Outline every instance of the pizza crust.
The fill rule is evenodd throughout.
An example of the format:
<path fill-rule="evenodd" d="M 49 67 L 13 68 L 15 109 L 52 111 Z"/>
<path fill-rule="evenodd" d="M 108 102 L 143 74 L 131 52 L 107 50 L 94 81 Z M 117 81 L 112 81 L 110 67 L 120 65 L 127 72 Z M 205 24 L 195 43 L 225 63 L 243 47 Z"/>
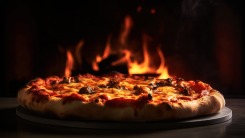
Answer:
<path fill-rule="evenodd" d="M 135 108 L 131 106 L 122 107 L 112 107 L 103 105 L 93 102 L 86 102 L 75 100 L 65 104 L 61 101 L 64 99 L 58 97 L 48 96 L 48 100 L 41 101 L 31 93 L 28 93 L 29 87 L 25 87 L 19 91 L 18 96 L 18 101 L 20 105 L 28 109 L 45 115 L 50 113 L 60 118 L 64 118 L 75 117 L 88 120 L 99 120 L 122 121 L 154 121 L 165 120 L 184 119 L 204 115 L 208 115 L 216 113 L 222 109 L 225 105 L 225 100 L 222 94 L 216 90 L 212 89 L 209 95 L 203 96 L 197 100 L 176 102 L 163 102 L 159 104 L 153 104 L 149 103 L 145 104 L 140 108 Z"/>

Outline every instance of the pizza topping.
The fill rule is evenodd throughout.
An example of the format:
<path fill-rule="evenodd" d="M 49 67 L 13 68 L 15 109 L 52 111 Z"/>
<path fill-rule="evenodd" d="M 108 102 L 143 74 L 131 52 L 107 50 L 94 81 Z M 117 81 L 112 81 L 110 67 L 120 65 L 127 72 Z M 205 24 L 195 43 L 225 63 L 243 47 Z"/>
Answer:
<path fill-rule="evenodd" d="M 138 98 L 137 100 L 137 104 L 140 106 L 141 106 L 147 103 L 152 100 L 152 96 L 149 96 L 149 94 L 145 95 L 143 95 Z"/>
<path fill-rule="evenodd" d="M 216 98 L 215 94 L 216 90 L 212 89 L 209 85 L 201 81 L 185 81 L 184 79 L 175 77 L 166 79 L 160 79 L 152 77 L 140 75 L 129 76 L 115 72 L 108 75 L 100 76 L 94 76 L 90 74 L 78 75 L 74 77 L 66 77 L 62 78 L 54 76 L 44 79 L 38 78 L 28 83 L 20 92 L 18 101 L 22 103 L 22 106 L 36 111 L 43 112 L 47 110 L 55 113 L 61 117 L 66 117 L 74 116 L 81 117 L 84 119 L 95 119 L 101 120 L 105 119 L 112 120 L 133 120 L 137 119 L 147 121 L 165 119 L 173 119 L 177 118 L 180 119 L 190 115 L 201 115 L 207 111 L 199 110 L 199 106 L 204 106 L 205 108 L 212 108 L 209 113 L 214 113 L 214 109 L 215 105 L 205 106 L 206 98 L 212 98 L 212 99 L 206 101 L 210 103 Z M 222 103 L 216 106 L 224 105 L 224 103 L 221 99 L 216 102 L 222 101 Z M 201 97 L 205 95 L 205 99 Z"/>
<path fill-rule="evenodd" d="M 41 86 L 45 84 L 43 83 L 45 83 L 43 79 L 39 78 L 35 78 L 37 79 L 34 79 L 28 82 L 27 84 L 28 86 L 32 86 L 36 85 L 37 86 Z"/>
<path fill-rule="evenodd" d="M 192 89 L 196 92 L 201 93 L 203 89 L 204 90 L 207 90 L 208 88 L 208 90 L 212 88 L 207 84 L 204 83 L 200 81 L 196 81 L 198 82 L 195 82 L 195 84 L 189 87 Z"/>
<path fill-rule="evenodd" d="M 200 81 L 186 81 L 181 78 L 177 78 L 159 79 L 152 77 L 136 76 L 138 75 L 128 76 L 115 72 L 113 73 L 98 77 L 90 74 L 78 75 L 74 77 L 67 77 L 61 78 L 53 76 L 48 78 L 44 80 L 40 78 L 31 81 L 29 85 L 33 87 L 29 91 L 36 91 L 44 92 L 56 97 L 61 97 L 66 99 L 64 103 L 68 101 L 75 100 L 81 100 L 85 101 L 87 100 L 99 104 L 103 105 L 106 103 L 116 102 L 118 106 L 124 106 L 122 98 L 126 102 L 130 102 L 136 106 L 146 104 L 150 101 L 155 104 L 162 101 L 175 102 L 179 102 L 182 100 L 193 100 L 198 98 L 202 96 L 209 95 L 211 88 L 209 85 Z M 133 100 L 136 103 L 132 103 Z M 113 99 L 118 99 L 114 101 Z"/>
<path fill-rule="evenodd" d="M 78 93 L 81 94 L 92 94 L 96 92 L 89 86 L 85 86 L 87 87 L 82 87 L 79 91 Z"/>
<path fill-rule="evenodd" d="M 153 99 L 153 97 L 151 93 L 148 93 L 148 99 L 151 100 Z"/>
<path fill-rule="evenodd" d="M 99 98 L 105 100 L 109 100 L 110 98 L 108 95 L 104 94 L 101 95 L 96 98 Z"/>
<path fill-rule="evenodd" d="M 61 80 L 60 84 L 64 83 L 68 84 L 71 83 L 71 77 L 64 77 L 62 81 Z"/>
<path fill-rule="evenodd" d="M 80 82 L 79 77 L 77 76 L 74 77 L 74 82 L 76 83 Z"/>
<path fill-rule="evenodd" d="M 192 93 L 190 93 L 190 89 L 185 87 L 184 87 L 181 92 L 185 95 L 189 95 L 188 96 Z"/>
<path fill-rule="evenodd" d="M 109 79 L 108 85 L 107 83 L 108 88 L 120 88 L 119 83 L 118 81 L 111 79 L 110 81 Z"/>
<path fill-rule="evenodd" d="M 172 86 L 172 83 L 173 79 L 172 78 L 168 78 L 166 79 L 162 79 L 156 82 L 156 84 L 158 87 L 165 86 Z"/>
<path fill-rule="evenodd" d="M 176 97 L 170 96 L 168 97 L 168 101 L 173 102 L 177 102 L 178 100 Z"/>
<path fill-rule="evenodd" d="M 194 99 L 190 96 L 178 96 L 177 98 L 182 100 L 186 100 L 190 101 Z"/>
<path fill-rule="evenodd" d="M 209 91 L 207 90 L 202 90 L 201 92 L 201 96 L 209 95 Z"/>
<path fill-rule="evenodd" d="M 58 84 L 58 83 L 60 79 L 58 76 L 51 76 L 53 77 L 48 77 L 45 81 L 46 85 L 48 86 L 52 86 L 56 84 Z"/>
<path fill-rule="evenodd" d="M 147 87 L 146 87 L 135 85 L 133 89 L 134 90 L 135 90 L 134 94 L 136 95 L 140 95 L 142 93 L 149 93 L 150 91 L 151 90 Z"/>
<path fill-rule="evenodd" d="M 148 84 L 149 86 L 152 90 L 156 90 L 158 86 L 152 82 Z"/>

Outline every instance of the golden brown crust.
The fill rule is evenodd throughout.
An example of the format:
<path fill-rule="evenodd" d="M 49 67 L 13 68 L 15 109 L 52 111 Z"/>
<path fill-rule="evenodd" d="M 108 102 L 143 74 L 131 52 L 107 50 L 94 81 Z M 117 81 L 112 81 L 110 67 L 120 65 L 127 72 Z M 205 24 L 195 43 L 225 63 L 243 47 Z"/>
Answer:
<path fill-rule="evenodd" d="M 188 89 L 192 92 L 187 94 L 178 91 L 180 87 L 172 88 L 174 86 L 161 86 L 160 88 L 148 89 L 145 85 L 129 90 L 122 91 L 128 94 L 131 90 L 131 95 L 127 94 L 120 97 L 120 94 L 124 94 L 116 88 L 108 88 L 108 93 L 100 90 L 98 93 L 81 94 L 76 90 L 72 90 L 76 92 L 68 92 L 67 90 L 63 92 L 53 92 L 57 89 L 70 89 L 74 87 L 85 88 L 84 84 L 78 84 L 69 86 L 68 84 L 62 84 L 55 86 L 41 86 L 45 84 L 51 84 L 52 82 L 39 78 L 34 80 L 18 92 L 18 102 L 24 108 L 44 114 L 51 113 L 60 118 L 75 117 L 88 120 L 103 120 L 126 121 L 152 121 L 163 120 L 182 119 L 199 116 L 213 114 L 219 112 L 225 105 L 225 100 L 222 94 L 205 83 L 188 81 Z M 110 82 L 108 79 L 102 78 L 107 81 L 110 86 L 119 87 L 118 83 Z M 84 77 L 96 79 L 97 83 L 99 78 L 87 75 L 82 77 Z M 181 82 L 181 85 L 187 85 L 187 81 L 185 82 Z M 55 80 L 64 81 L 57 78 L 52 78 Z M 122 80 L 121 75 L 118 80 Z M 88 82 L 91 84 L 94 82 L 90 81 Z M 120 93 L 115 96 L 116 92 Z M 86 90 L 87 91 L 92 92 L 92 90 Z M 98 83 L 103 84 L 103 81 Z M 128 89 L 132 87 L 131 85 Z M 178 90 L 174 89 L 178 88 Z"/>

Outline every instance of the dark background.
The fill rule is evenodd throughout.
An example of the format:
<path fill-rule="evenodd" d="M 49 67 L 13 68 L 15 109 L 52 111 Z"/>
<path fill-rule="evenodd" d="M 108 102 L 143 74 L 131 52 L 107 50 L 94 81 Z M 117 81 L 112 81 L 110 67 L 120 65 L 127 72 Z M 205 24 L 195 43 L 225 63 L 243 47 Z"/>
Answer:
<path fill-rule="evenodd" d="M 245 94 L 242 90 L 243 75 L 243 71 L 242 67 L 244 63 L 242 59 L 243 53 L 243 42 L 242 35 L 243 21 L 243 11 L 242 0 L 171 0 L 162 1 L 160 0 L 121 0 L 115 1 L 111 0 L 69 1 L 24 1 L 10 0 L 1 2 L 2 11 L 3 37 L 2 43 L 3 57 L 3 70 L 1 74 L 2 88 L 0 92 L 0 96 L 16 96 L 18 89 L 30 80 L 36 77 L 46 77 L 50 75 L 55 75 L 62 76 L 64 72 L 66 57 L 65 50 L 74 48 L 80 40 L 84 40 L 85 44 L 81 52 L 84 60 L 89 60 L 90 53 L 94 53 L 97 49 L 103 49 L 108 35 L 112 35 L 112 41 L 116 40 L 119 33 L 123 21 L 126 15 L 130 15 L 134 22 L 134 27 L 130 35 L 130 40 L 137 40 L 141 41 L 141 33 L 146 33 L 153 38 L 153 46 L 160 44 L 170 73 L 186 79 L 201 80 L 211 84 L 215 88 L 219 90 L 226 96 L 244 96 Z M 88 64 L 83 64 L 84 72 L 90 72 L 91 66 L 88 61 Z M 157 12 L 154 14 L 150 13 L 153 8 Z M 138 6 L 141 6 L 142 10 L 137 12 Z"/>

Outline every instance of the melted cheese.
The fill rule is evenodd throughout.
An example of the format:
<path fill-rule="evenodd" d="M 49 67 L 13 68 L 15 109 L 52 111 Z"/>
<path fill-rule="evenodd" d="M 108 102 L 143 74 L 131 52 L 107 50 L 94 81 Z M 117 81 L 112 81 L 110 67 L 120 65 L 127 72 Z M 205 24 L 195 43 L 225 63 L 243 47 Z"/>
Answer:
<path fill-rule="evenodd" d="M 85 78 L 81 77 L 79 82 L 63 83 L 59 83 L 52 86 L 48 86 L 45 88 L 48 92 L 52 92 L 58 94 L 78 94 L 86 99 L 90 99 L 88 100 L 91 101 L 95 99 L 104 94 L 108 97 L 108 99 L 120 98 L 131 99 L 137 100 L 140 96 L 148 94 L 151 94 L 152 98 L 151 103 L 153 104 L 157 104 L 164 101 L 169 101 L 173 102 L 177 101 L 180 94 L 174 87 L 170 86 L 159 86 L 153 89 L 152 89 L 150 84 L 152 84 L 156 83 L 156 79 L 150 79 L 146 80 L 142 79 L 135 79 L 130 77 L 122 78 L 109 78 L 105 77 L 95 78 Z M 89 93 L 81 94 L 80 95 L 79 90 L 84 87 L 91 87 L 93 91 L 93 93 Z M 115 87 L 113 86 L 108 86 L 108 85 L 112 79 L 115 79 L 115 82 L 112 82 L 112 84 L 115 83 Z M 133 89 L 137 86 L 139 89 L 137 94 L 137 89 Z"/>

